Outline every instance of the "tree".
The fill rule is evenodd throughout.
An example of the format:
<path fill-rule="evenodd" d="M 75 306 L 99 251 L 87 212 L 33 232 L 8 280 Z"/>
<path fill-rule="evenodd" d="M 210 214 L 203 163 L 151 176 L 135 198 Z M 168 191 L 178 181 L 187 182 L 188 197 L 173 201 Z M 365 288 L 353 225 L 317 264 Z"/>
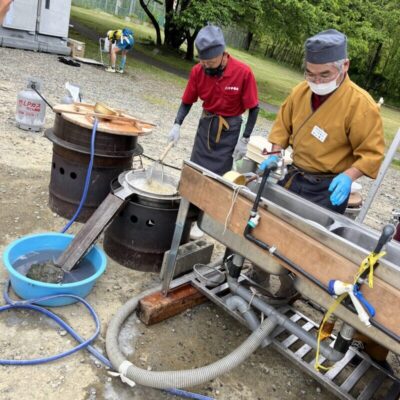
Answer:
<path fill-rule="evenodd" d="M 154 16 L 150 11 L 148 7 L 148 3 L 149 4 L 151 0 L 149 0 L 146 4 L 144 0 L 139 0 L 141 6 L 152 23 L 155 29 L 156 33 L 156 43 L 157 47 L 162 45 L 161 32 L 159 24 L 157 20 Z M 158 0 L 152 0 L 160 4 L 162 4 L 163 3 Z"/>
<path fill-rule="evenodd" d="M 208 23 L 212 23 L 221 26 L 225 26 L 239 20 L 241 15 L 244 15 L 246 9 L 250 10 L 254 10 L 254 5 L 249 6 L 247 1 L 243 0 L 165 0 L 165 10 L 164 45 L 178 51 L 182 44 L 186 41 L 187 47 L 185 59 L 193 60 L 194 54 L 194 41 L 200 29 Z M 150 12 L 147 6 L 145 10 L 150 19 L 153 21 L 149 14 Z M 139 1 L 143 8 L 144 0 Z M 255 0 L 256 5 L 261 0 Z M 156 30 L 156 25 L 153 23 Z"/>
<path fill-rule="evenodd" d="M 187 46 L 186 59 L 192 59 L 194 54 L 194 42 L 199 30 L 209 22 L 222 26 L 239 26 L 246 34 L 245 49 L 263 50 L 264 54 L 277 60 L 300 68 L 303 62 L 304 44 L 306 38 L 326 29 L 334 28 L 346 34 L 348 38 L 349 55 L 351 60 L 350 69 L 351 77 L 360 85 L 381 95 L 389 96 L 400 103 L 400 81 L 398 70 L 400 63 L 400 10 L 397 0 L 257 0 L 248 1 L 238 0 L 165 0 L 165 36 L 164 45 L 177 51 L 185 42 Z M 142 7 L 145 2 L 161 0 L 140 0 Z M 158 43 L 162 41 L 157 33 Z"/>
<path fill-rule="evenodd" d="M 254 38 L 257 33 L 263 30 L 262 24 L 264 12 L 263 5 L 263 0 L 252 0 L 254 1 L 244 3 L 242 2 L 237 2 L 235 9 L 235 12 L 233 16 L 233 22 L 238 26 L 242 28 L 247 31 L 245 40 L 244 45 L 245 50 L 249 51 Z"/>
<path fill-rule="evenodd" d="M 259 33 L 260 42 L 266 45 L 264 53 L 265 55 L 295 66 L 299 66 L 302 64 L 303 52 L 303 43 L 306 38 L 317 31 L 317 26 L 321 21 L 321 17 L 318 13 L 318 9 L 314 2 L 303 0 L 277 0 L 272 2 L 267 0 L 263 0 L 263 12 L 262 17 L 259 23 L 260 28 Z"/>

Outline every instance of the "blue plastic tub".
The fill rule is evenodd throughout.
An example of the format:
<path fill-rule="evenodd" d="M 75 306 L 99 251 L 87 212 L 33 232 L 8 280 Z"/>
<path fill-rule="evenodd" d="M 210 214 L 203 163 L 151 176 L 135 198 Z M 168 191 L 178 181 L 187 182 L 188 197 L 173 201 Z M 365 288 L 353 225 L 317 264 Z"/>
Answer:
<path fill-rule="evenodd" d="M 61 284 L 56 284 L 41 282 L 30 279 L 23 275 L 13 268 L 13 263 L 20 257 L 33 251 L 50 250 L 64 250 L 69 244 L 73 237 L 72 235 L 57 233 L 43 233 L 23 237 L 11 243 L 5 250 L 3 254 L 3 262 L 9 274 L 11 285 L 16 294 L 23 299 L 30 299 L 63 293 L 76 295 L 82 297 L 86 297 L 92 289 L 96 281 L 104 272 L 106 268 L 107 260 L 105 253 L 97 246 L 94 246 L 85 257 L 95 267 L 95 273 L 86 279 L 76 282 Z M 49 299 L 38 304 L 48 306 L 61 306 L 71 304 L 77 301 L 72 298 L 66 298 Z"/>

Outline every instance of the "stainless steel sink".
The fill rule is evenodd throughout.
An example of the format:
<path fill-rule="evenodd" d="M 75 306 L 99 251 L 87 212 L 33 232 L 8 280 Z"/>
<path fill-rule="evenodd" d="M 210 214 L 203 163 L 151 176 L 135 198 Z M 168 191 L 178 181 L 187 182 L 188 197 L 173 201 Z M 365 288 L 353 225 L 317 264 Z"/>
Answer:
<path fill-rule="evenodd" d="M 268 183 L 263 193 L 263 204 L 269 211 L 343 255 L 356 263 L 360 263 L 364 257 L 374 249 L 380 236 L 380 232 L 358 223 L 343 215 L 330 211 L 302 198 L 275 184 Z M 380 265 L 387 268 L 379 268 L 376 273 L 385 281 L 400 289 L 400 244 L 392 241 L 386 247 L 386 254 L 381 260 Z M 254 190 L 259 189 L 256 183 L 249 189 Z"/>
<path fill-rule="evenodd" d="M 304 207 L 304 204 L 289 196 L 282 195 L 281 191 L 273 190 L 268 190 L 268 188 L 264 192 L 263 197 L 268 200 L 280 206 L 285 209 L 290 211 L 306 220 L 311 221 L 324 227 L 328 228 L 333 225 L 335 221 L 332 217 L 321 212 L 314 207 Z"/>
<path fill-rule="evenodd" d="M 268 182 L 261 198 L 260 206 L 328 247 L 347 258 L 356 264 L 360 264 L 363 259 L 375 248 L 381 233 L 352 220 L 345 216 L 323 208 L 292 193 L 276 184 Z M 400 289 L 400 243 L 392 241 L 386 247 L 386 255 L 380 259 L 380 267 L 376 271 L 376 275 L 391 285 Z M 237 186 L 217 175 L 187 160 L 185 163 L 227 186 L 234 190 Z M 241 195 L 253 202 L 259 187 L 259 183 L 253 182 L 241 191 Z"/>
<path fill-rule="evenodd" d="M 360 264 L 376 247 L 381 233 L 344 216 L 318 206 L 304 199 L 273 183 L 268 182 L 262 195 L 259 207 L 296 228 L 298 232 L 302 232 L 352 262 L 355 266 Z M 280 266 L 278 259 L 266 256 L 266 251 L 244 239 L 241 231 L 227 229 L 219 218 L 214 219 L 204 211 L 200 216 L 199 224 L 201 229 L 234 251 L 244 256 L 263 270 L 270 273 L 283 275 L 286 271 L 284 267 Z M 400 289 L 400 244 L 393 241 L 386 246 L 386 255 L 379 260 L 379 267 L 375 270 L 374 274 L 393 288 Z M 342 319 L 363 333 L 369 332 L 369 336 L 376 337 L 383 344 L 398 354 L 398 341 L 376 327 L 367 328 L 361 322 L 357 325 L 358 319 L 354 318 L 354 314 L 348 311 L 347 317 L 341 315 Z M 184 162 L 231 190 L 230 197 L 234 190 L 239 190 L 239 196 L 248 199 L 249 203 L 253 203 L 259 186 L 257 183 L 241 188 L 217 175 L 190 162 Z M 297 282 L 303 283 L 303 288 L 297 287 L 301 294 L 328 308 L 332 300 L 328 294 L 313 282 L 306 279 L 299 274 Z M 271 243 L 267 243 L 271 250 L 279 252 L 279 247 L 275 247 L 272 238 Z M 230 198 L 228 193 L 226 208 L 230 207 Z M 343 306 L 339 306 L 338 311 L 347 311 Z M 250 204 L 247 204 L 248 210 L 250 214 Z M 323 303 L 321 299 L 323 295 L 325 299 Z M 375 328 L 377 333 L 371 334 Z M 245 223 L 242 218 L 241 225 Z M 334 275 L 329 279 L 335 279 Z"/>
<path fill-rule="evenodd" d="M 376 237 L 372 236 L 367 232 L 363 232 L 353 228 L 345 227 L 340 227 L 331 230 L 331 232 L 340 237 L 364 249 L 373 249 L 376 245 L 377 241 Z M 400 265 L 400 250 L 395 246 L 389 244 L 386 248 L 385 260 L 392 262 L 396 265 Z"/>
<path fill-rule="evenodd" d="M 377 242 L 375 238 L 370 236 L 359 230 L 352 228 L 342 226 L 331 230 L 330 231 L 336 235 L 341 237 L 355 244 L 360 247 L 369 250 L 373 250 Z"/>

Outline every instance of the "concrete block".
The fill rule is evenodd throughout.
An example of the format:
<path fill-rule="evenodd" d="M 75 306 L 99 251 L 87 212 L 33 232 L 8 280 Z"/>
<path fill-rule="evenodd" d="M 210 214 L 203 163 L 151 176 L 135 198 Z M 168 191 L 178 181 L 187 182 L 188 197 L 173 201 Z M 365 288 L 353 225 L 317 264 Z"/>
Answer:
<path fill-rule="evenodd" d="M 210 262 L 214 246 L 214 244 L 210 243 L 203 239 L 198 239 L 198 240 L 189 242 L 179 247 L 177 255 L 175 272 L 173 278 L 184 274 L 191 271 L 193 267 L 193 265 L 198 263 L 205 264 L 211 263 Z M 162 279 L 164 275 L 166 267 L 166 262 L 168 255 L 170 251 L 166 251 L 164 255 L 163 261 L 160 273 L 160 278 Z"/>

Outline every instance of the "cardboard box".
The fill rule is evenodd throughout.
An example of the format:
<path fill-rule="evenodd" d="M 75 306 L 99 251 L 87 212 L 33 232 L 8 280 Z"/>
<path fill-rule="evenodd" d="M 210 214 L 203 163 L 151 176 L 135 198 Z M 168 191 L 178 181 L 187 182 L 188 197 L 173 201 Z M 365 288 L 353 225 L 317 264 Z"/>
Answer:
<path fill-rule="evenodd" d="M 85 52 L 85 43 L 72 39 L 69 38 L 68 41 L 68 47 L 72 48 L 71 49 L 71 56 L 73 57 L 77 57 L 84 58 Z"/>
<path fill-rule="evenodd" d="M 262 154 L 263 150 L 272 151 L 272 143 L 269 142 L 266 137 L 252 135 L 248 144 L 247 152 L 246 157 L 260 164 L 267 156 Z M 284 160 L 286 165 L 292 163 L 292 150 L 293 149 L 289 148 L 285 150 Z"/>

